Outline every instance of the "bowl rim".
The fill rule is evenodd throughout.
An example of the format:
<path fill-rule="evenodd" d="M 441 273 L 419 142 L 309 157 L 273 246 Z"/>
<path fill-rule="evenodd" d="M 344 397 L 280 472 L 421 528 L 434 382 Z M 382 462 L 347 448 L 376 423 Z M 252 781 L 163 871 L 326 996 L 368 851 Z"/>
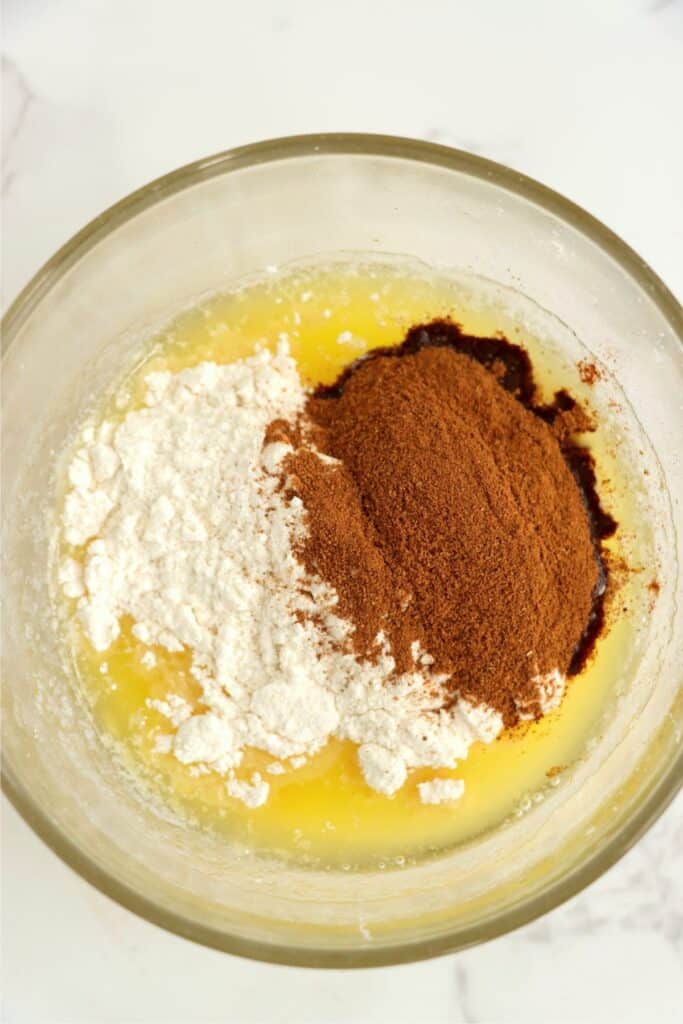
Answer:
<path fill-rule="evenodd" d="M 270 162 L 314 156 L 374 156 L 422 162 L 478 178 L 524 198 L 563 220 L 598 246 L 649 296 L 683 344 L 683 307 L 649 265 L 616 234 L 576 204 L 546 186 L 506 166 L 471 153 L 435 143 L 403 137 L 374 134 L 336 132 L 286 136 L 229 149 L 185 165 L 146 184 L 99 214 L 48 259 L 10 305 L 1 322 L 3 357 L 38 303 L 76 262 L 108 234 L 143 211 L 181 191 L 215 177 Z M 26 789 L 2 756 L 2 789 L 23 820 L 66 865 L 108 897 L 153 924 L 205 946 L 263 962 L 312 967 L 369 967 L 408 963 L 450 953 L 505 934 L 552 910 L 590 884 L 621 858 L 661 815 L 683 784 L 683 748 L 664 773 L 653 782 L 634 814 L 607 841 L 562 879 L 503 911 L 496 916 L 440 936 L 378 948 L 316 949 L 306 946 L 295 947 L 232 935 L 157 905 L 101 868 L 60 831 Z"/>

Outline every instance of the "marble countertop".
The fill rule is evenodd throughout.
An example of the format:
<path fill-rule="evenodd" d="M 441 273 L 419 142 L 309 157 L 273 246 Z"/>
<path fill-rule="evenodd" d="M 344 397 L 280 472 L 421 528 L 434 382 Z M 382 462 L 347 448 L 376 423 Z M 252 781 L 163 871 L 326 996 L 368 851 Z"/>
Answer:
<path fill-rule="evenodd" d="M 318 130 L 374 131 L 426 138 L 481 153 L 537 178 L 586 207 L 629 242 L 679 296 L 683 294 L 683 247 L 681 96 L 683 88 L 683 3 L 678 0 L 584 0 L 560 4 L 537 0 L 427 0 L 411 5 L 353 0 L 334 7 L 311 0 L 193 0 L 6 0 L 2 84 L 3 306 L 7 304 L 55 249 L 102 209 L 152 178 L 198 157 L 261 138 Z M 5 801 L 3 809 L 4 1021 L 18 1024 L 127 1022 L 272 1022 L 296 1020 L 298 1024 L 508 1022 L 675 1021 L 683 992 L 683 799 L 679 798 L 642 841 L 612 870 L 569 903 L 515 933 L 462 954 L 412 966 L 355 972 L 314 972 L 250 963 L 192 945 L 134 917 L 85 884 L 44 847 Z"/>

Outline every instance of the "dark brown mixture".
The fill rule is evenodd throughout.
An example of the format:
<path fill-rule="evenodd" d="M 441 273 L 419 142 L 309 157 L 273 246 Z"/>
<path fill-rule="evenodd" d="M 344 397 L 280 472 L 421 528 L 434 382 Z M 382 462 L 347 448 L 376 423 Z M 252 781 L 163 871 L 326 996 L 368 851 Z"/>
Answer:
<path fill-rule="evenodd" d="M 309 535 L 298 554 L 308 570 L 329 582 L 339 594 L 339 613 L 354 622 L 353 646 L 360 657 L 377 657 L 379 632 L 388 639 L 399 671 L 414 670 L 415 640 L 433 660 L 433 671 L 448 674 L 453 699 L 462 696 L 498 709 L 509 726 L 524 713 L 540 716 L 536 677 L 556 669 L 568 674 L 578 671 L 600 627 L 606 579 L 599 543 L 617 527 L 598 505 L 591 455 L 575 444 L 575 435 L 592 427 L 587 415 L 566 392 L 559 392 L 550 406 L 539 403 L 527 352 L 502 338 L 477 338 L 464 334 L 454 322 L 438 321 L 411 329 L 401 346 L 373 352 L 347 369 L 332 387 L 320 388 L 311 396 L 298 425 L 272 424 L 270 436 L 288 435 L 297 448 L 286 462 L 286 489 L 301 496 L 308 513 Z M 302 439 L 338 462 L 323 462 Z"/>

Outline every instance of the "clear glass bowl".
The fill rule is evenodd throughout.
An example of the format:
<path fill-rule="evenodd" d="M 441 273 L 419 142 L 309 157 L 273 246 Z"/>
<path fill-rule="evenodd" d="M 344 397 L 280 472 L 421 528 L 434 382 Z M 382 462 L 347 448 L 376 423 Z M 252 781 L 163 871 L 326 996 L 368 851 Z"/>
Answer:
<path fill-rule="evenodd" d="M 612 233 L 571 203 L 515 172 L 465 153 L 416 141 L 358 135 L 321 135 L 265 142 L 199 161 L 152 183 L 102 214 L 54 256 L 17 299 L 5 320 L 3 431 L 5 532 L 4 609 L 4 787 L 25 820 L 71 866 L 108 895 L 157 924 L 210 946 L 264 960 L 310 965 L 357 966 L 409 961 L 461 948 L 499 935 L 547 911 L 591 882 L 627 850 L 669 803 L 683 778 L 681 672 L 683 667 L 680 504 L 683 492 L 681 396 L 683 392 L 683 318 L 680 307 L 652 271 Z M 432 861 L 398 871 L 353 873 L 300 870 L 234 851 L 207 835 L 183 828 L 134 795 L 87 724 L 61 664 L 51 616 L 47 569 L 54 498 L 53 459 L 88 406 L 132 358 L 144 332 L 203 294 L 270 264 L 341 251 L 405 254 L 471 276 L 548 321 L 546 327 L 608 365 L 624 414 L 624 443 L 648 481 L 642 507 L 660 587 L 659 599 L 642 615 L 636 653 L 624 670 L 625 687 L 604 730 L 566 782 L 513 824 Z"/>

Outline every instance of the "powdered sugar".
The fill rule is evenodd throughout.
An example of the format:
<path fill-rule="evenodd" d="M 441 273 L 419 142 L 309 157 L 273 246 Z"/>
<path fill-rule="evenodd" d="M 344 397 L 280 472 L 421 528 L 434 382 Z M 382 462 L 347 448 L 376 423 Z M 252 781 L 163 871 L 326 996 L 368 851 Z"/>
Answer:
<path fill-rule="evenodd" d="M 444 711 L 439 679 L 430 674 L 430 654 L 415 648 L 415 671 L 397 677 L 390 649 L 379 636 L 380 658 L 372 664 L 358 660 L 345 641 L 353 627 L 335 614 L 336 593 L 320 579 L 307 575 L 293 553 L 293 541 L 306 531 L 306 513 L 299 498 L 286 498 L 279 489 L 280 465 L 290 446 L 277 441 L 262 447 L 266 426 L 276 418 L 291 418 L 302 406 L 306 395 L 284 340 L 275 355 L 265 351 L 226 366 L 206 363 L 179 373 L 151 373 L 146 379 L 145 408 L 128 413 L 120 423 L 87 428 L 69 469 L 70 488 L 64 504 L 63 536 L 66 543 L 84 551 L 66 554 L 58 574 L 65 595 L 74 599 L 85 634 L 96 649 L 105 651 L 118 636 L 123 615 L 133 619 L 133 634 L 146 645 L 191 653 L 193 674 L 202 689 L 201 707 L 192 706 L 174 693 L 151 703 L 175 729 L 171 751 L 181 763 L 226 774 L 229 794 L 255 808 L 265 802 L 270 785 L 258 776 L 245 781 L 234 776 L 245 747 L 255 747 L 297 767 L 335 735 L 358 743 L 361 768 L 369 785 L 388 795 L 400 788 L 413 767 L 447 767 L 462 759 L 475 739 L 490 742 L 502 729 L 501 717 L 489 707 L 473 707 L 463 699 Z M 156 748 L 163 752 L 171 744 L 164 735 Z M 142 663 L 153 668 L 151 649 Z"/>

